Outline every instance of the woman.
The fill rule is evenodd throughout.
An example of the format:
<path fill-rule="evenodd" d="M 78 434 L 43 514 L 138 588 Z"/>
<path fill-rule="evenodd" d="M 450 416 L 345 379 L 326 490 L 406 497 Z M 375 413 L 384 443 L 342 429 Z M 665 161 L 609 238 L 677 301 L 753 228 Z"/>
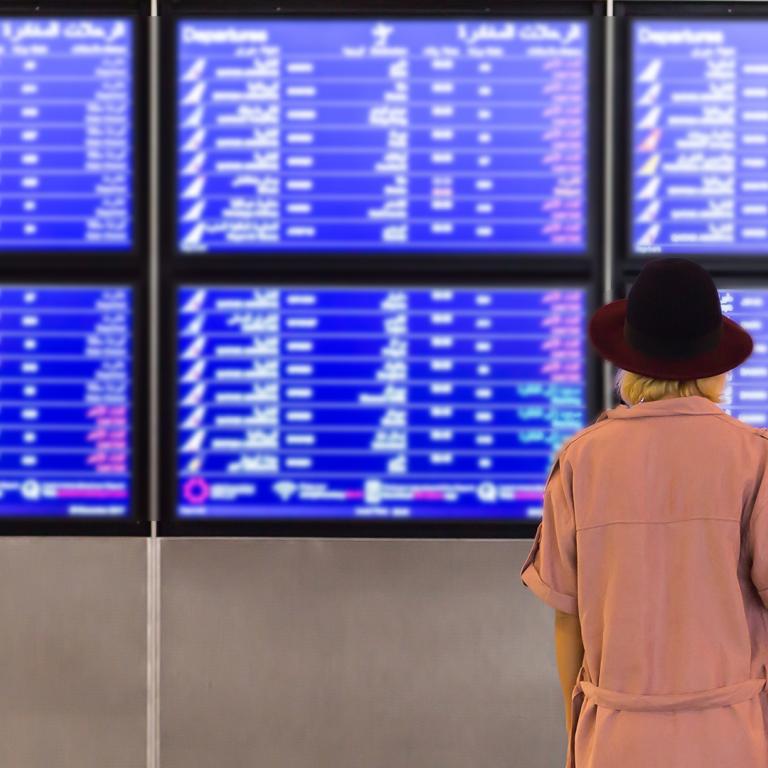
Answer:
<path fill-rule="evenodd" d="M 625 300 L 611 302 L 594 313 L 589 336 L 600 354 L 623 370 L 618 381 L 625 404 L 606 412 L 562 446 L 547 481 L 542 522 L 520 575 L 523 583 L 555 610 L 557 663 L 566 703 L 569 768 L 768 768 L 768 433 L 731 418 L 717 405 L 728 372 L 752 354 L 752 338 L 735 323 L 722 315 L 717 290 L 706 270 L 685 259 L 657 259 L 646 264 Z"/>

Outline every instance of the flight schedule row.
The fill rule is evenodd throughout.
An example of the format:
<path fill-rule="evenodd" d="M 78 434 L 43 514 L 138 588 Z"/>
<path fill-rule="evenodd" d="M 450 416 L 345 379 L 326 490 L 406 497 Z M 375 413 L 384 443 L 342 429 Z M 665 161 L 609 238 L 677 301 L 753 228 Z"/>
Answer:
<path fill-rule="evenodd" d="M 495 289 L 184 287 L 178 293 L 177 404 L 178 515 L 193 518 L 527 518 L 540 514 L 543 484 L 555 451 L 586 419 L 584 344 L 585 298 L 583 290 Z"/>

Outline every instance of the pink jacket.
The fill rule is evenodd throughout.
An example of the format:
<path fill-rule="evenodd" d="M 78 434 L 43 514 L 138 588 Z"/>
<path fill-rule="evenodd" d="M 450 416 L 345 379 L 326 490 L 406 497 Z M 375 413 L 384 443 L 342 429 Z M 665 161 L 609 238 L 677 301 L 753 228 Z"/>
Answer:
<path fill-rule="evenodd" d="M 572 698 L 573 721 L 566 768 L 768 768 L 768 431 L 752 428 L 725 414 L 719 406 L 702 397 L 683 397 L 614 408 L 563 445 L 546 485 L 543 518 L 521 573 L 521 581 L 550 606 L 579 616 L 585 652 L 584 661 Z"/>

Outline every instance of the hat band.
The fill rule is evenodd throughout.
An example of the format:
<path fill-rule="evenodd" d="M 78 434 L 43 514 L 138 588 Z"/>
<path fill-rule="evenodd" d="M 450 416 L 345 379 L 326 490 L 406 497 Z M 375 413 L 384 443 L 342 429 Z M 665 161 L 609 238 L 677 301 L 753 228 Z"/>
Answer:
<path fill-rule="evenodd" d="M 685 359 L 693 357 L 714 349 L 720 341 L 723 331 L 722 321 L 716 328 L 705 334 L 690 339 L 681 339 L 670 336 L 660 337 L 647 334 L 630 325 L 625 318 L 624 327 L 624 339 L 632 347 L 643 354 L 654 357 L 675 358 Z"/>

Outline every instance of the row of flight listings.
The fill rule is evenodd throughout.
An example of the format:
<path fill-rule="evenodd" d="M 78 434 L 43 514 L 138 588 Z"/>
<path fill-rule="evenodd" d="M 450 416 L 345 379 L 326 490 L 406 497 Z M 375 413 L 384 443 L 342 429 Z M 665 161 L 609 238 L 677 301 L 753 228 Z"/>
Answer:
<path fill-rule="evenodd" d="M 284 251 L 348 254 L 538 254 L 544 276 L 549 256 L 589 257 L 590 26 L 582 20 L 351 20 L 180 19 L 175 22 L 174 193 L 176 259 L 238 254 L 253 258 Z M 253 280 L 181 284 L 174 293 L 174 364 L 164 369 L 174 457 L 170 517 L 182 521 L 361 520 L 512 523 L 539 520 L 545 476 L 562 441 L 589 422 L 596 402 L 584 329 L 593 291 L 565 280 L 553 286 L 551 270 L 539 286 L 265 285 Z M 0 519 L 130 520 L 141 516 L 136 491 L 143 393 L 144 345 L 138 343 L 136 287 L 118 280 L 106 285 L 8 284 L 0 286 Z M 136 251 L 137 152 L 136 30 L 131 18 L 0 18 L 0 260 L 10 254 L 109 255 Z M 768 21 L 636 20 L 631 27 L 630 253 L 635 255 L 768 256 L 768 55 L 761 44 Z M 725 408 L 758 427 L 768 423 L 768 289 L 732 280 L 721 289 L 723 309 L 756 337 L 755 355 L 731 377 Z"/>

